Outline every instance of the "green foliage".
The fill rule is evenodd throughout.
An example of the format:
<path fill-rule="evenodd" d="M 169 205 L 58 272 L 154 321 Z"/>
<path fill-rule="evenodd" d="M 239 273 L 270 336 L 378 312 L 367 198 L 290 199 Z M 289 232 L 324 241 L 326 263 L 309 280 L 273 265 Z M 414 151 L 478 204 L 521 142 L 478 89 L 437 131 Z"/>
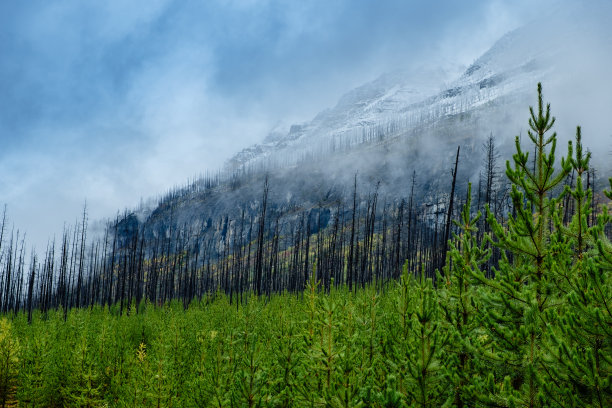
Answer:
<path fill-rule="evenodd" d="M 183 304 L 175 301 L 158 308 L 142 302 L 137 314 L 117 314 L 116 306 L 69 311 L 49 311 L 45 316 L 35 313 L 31 325 L 24 315 L 0 319 L 0 406 L 67 407 L 468 407 L 479 406 L 510 407 L 612 407 L 612 244 L 605 234 L 612 221 L 608 205 L 602 205 L 592 226 L 593 193 L 584 187 L 583 175 L 588 171 L 590 155 L 583 153 L 580 127 L 559 169 L 555 168 L 556 135 L 547 136 L 555 121 L 538 88 L 538 109 L 531 109 L 529 137 L 536 151 L 532 162 L 517 140 L 512 167 L 508 161 L 506 174 L 513 184 L 511 195 L 515 211 L 505 222 L 497 221 L 487 208 L 490 231 L 481 241 L 476 227 L 481 214 L 472 215 L 470 195 L 456 224 L 460 230 L 449 243 L 445 269 L 437 275 L 436 285 L 422 273 L 412 277 L 405 264 L 399 281 L 356 289 L 332 285 L 328 293 L 322 293 L 314 270 L 304 293 L 250 297 L 247 304 L 232 305 L 222 293 L 201 302 L 194 300 L 185 311 Z M 483 273 L 491 254 L 491 243 L 500 249 L 501 257 L 492 279 Z M 561 183 L 572 170 L 577 184 L 562 188 Z M 573 210 L 566 226 L 562 221 L 567 202 Z M 612 178 L 606 196 L 612 200 Z"/>
<path fill-rule="evenodd" d="M 558 313 L 552 314 L 550 321 L 555 323 L 549 326 L 550 344 L 549 348 L 551 366 L 556 367 L 550 373 L 553 380 L 546 387 L 550 396 L 560 406 L 609 406 L 612 401 L 612 386 L 610 382 L 612 375 L 612 330 L 612 317 L 609 306 L 612 299 L 612 285 L 610 279 L 612 268 L 609 255 L 611 246 L 604 233 L 604 227 L 611 222 L 605 206 L 601 211 L 597 224 L 590 226 L 587 221 L 591 211 L 592 191 L 583 189 L 583 175 L 588 169 L 590 154 L 582 155 L 581 130 L 578 126 L 576 134 L 576 156 L 570 161 L 576 174 L 576 185 L 574 189 L 566 188 L 574 201 L 575 212 L 569 225 L 565 226 L 556 220 L 558 235 L 555 240 L 561 259 L 554 263 L 559 283 L 559 292 L 566 295 L 561 299 L 566 300 L 559 308 Z"/>
<path fill-rule="evenodd" d="M 547 366 L 544 352 L 546 340 L 544 336 L 550 321 L 549 315 L 554 313 L 561 300 L 554 286 L 556 279 L 554 273 L 557 254 L 551 238 L 551 222 L 556 216 L 555 212 L 561 202 L 563 194 L 555 196 L 554 192 L 571 170 L 573 161 L 562 158 L 560 171 L 555 168 L 556 132 L 547 137 L 556 119 L 550 115 L 550 104 L 544 108 L 541 84 L 538 84 L 538 105 L 537 112 L 530 108 L 529 130 L 528 135 L 535 148 L 534 160 L 529 163 L 529 153 L 523 151 L 518 136 L 516 140 L 517 153 L 513 155 L 514 167 L 507 161 L 506 174 L 512 185 L 511 196 L 515 214 L 509 214 L 507 224 L 502 225 L 487 208 L 488 219 L 494 238 L 493 243 L 503 251 L 494 279 L 487 279 L 477 272 L 471 275 L 488 288 L 482 297 L 483 306 L 482 323 L 492 344 L 480 353 L 494 370 L 495 385 L 486 393 L 479 396 L 480 401 L 510 406 L 519 405 L 532 407 L 546 405 L 543 388 L 547 384 L 548 372 L 551 368 Z M 572 152 L 572 145 L 568 144 L 568 158 Z"/>
<path fill-rule="evenodd" d="M 24 338 L 29 343 L 24 347 L 25 351 L 22 354 L 20 363 L 20 375 L 19 380 L 20 386 L 18 390 L 18 399 L 26 404 L 34 406 L 44 406 L 45 388 L 46 381 L 45 372 L 46 353 L 48 349 L 48 345 L 46 336 L 38 336 L 40 337 Z"/>
<path fill-rule="evenodd" d="M 448 340 L 448 333 L 440 323 L 440 311 L 438 293 L 434 290 L 432 280 L 424 278 L 424 270 L 417 281 L 411 277 L 406 279 L 406 272 L 403 277 L 407 280 L 403 285 L 409 285 L 409 290 L 413 292 L 410 297 L 412 301 L 410 319 L 407 325 L 407 334 L 399 357 L 405 367 L 407 376 L 411 381 L 411 387 L 407 388 L 407 399 L 410 405 L 422 407 L 438 407 L 445 398 L 443 385 L 445 372 L 442 361 L 444 350 Z"/>
<path fill-rule="evenodd" d="M 10 322 L 4 318 L 0 320 L 0 407 L 13 406 L 16 392 L 19 357 L 19 341 L 14 334 Z"/>
<path fill-rule="evenodd" d="M 447 400 L 447 404 L 460 407 L 467 406 L 476 398 L 477 383 L 482 382 L 481 376 L 485 368 L 483 361 L 479 354 L 482 349 L 490 345 L 489 337 L 485 333 L 478 318 L 482 310 L 481 294 L 476 286 L 479 281 L 486 279 L 480 267 L 491 257 L 491 249 L 486 247 L 487 241 L 477 242 L 477 222 L 482 215 L 479 211 L 473 218 L 471 212 L 471 183 L 468 187 L 468 200 L 463 209 L 460 222 L 454 222 L 460 228 L 460 235 L 450 242 L 447 265 L 444 276 L 439 275 L 438 279 L 443 282 L 438 291 L 445 326 L 449 334 L 449 343 L 454 346 L 447 349 L 446 364 L 449 387 L 454 390 Z"/>
<path fill-rule="evenodd" d="M 437 295 L 430 280 L 418 280 L 405 276 L 404 283 L 378 294 L 373 286 L 354 293 L 345 288 L 333 289 L 325 296 L 314 289 L 302 299 L 291 295 L 272 296 L 268 300 L 253 298 L 245 306 L 230 306 L 228 300 L 221 295 L 213 302 L 193 303 L 186 312 L 178 302 L 159 308 L 146 307 L 139 315 L 112 316 L 107 309 L 72 310 L 64 323 L 62 312 L 50 312 L 46 320 L 35 318 L 30 325 L 25 318 L 17 318 L 10 323 L 5 319 L 2 326 L 2 350 L 11 350 L 11 368 L 2 372 L 9 373 L 10 393 L 3 393 L 29 406 L 109 406 L 142 407 L 199 406 L 273 406 L 390 407 L 409 406 L 417 401 L 423 406 L 436 406 L 427 401 L 439 392 L 443 377 L 442 354 L 446 338 L 438 319 Z M 407 330 L 395 324 L 403 319 L 395 305 L 403 290 L 408 290 Z M 412 341 L 416 332 L 420 337 L 418 344 Z M 411 368 L 413 362 L 420 364 L 418 371 Z"/>

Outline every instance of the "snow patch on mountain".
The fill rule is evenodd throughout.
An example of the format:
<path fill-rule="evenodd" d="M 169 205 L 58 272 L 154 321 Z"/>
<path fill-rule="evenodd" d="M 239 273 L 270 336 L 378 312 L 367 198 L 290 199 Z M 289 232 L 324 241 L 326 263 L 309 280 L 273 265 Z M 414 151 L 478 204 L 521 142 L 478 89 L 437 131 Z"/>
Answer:
<path fill-rule="evenodd" d="M 583 51 L 587 45 L 597 43 L 599 47 L 606 47 L 605 38 L 612 38 L 608 24 L 601 16 L 590 16 L 588 28 L 576 23 L 585 19 L 570 19 L 568 15 L 593 13 L 587 6 L 563 8 L 553 13 L 545 22 L 535 21 L 505 35 L 471 65 L 452 80 L 448 81 L 449 69 L 434 69 L 400 70 L 388 73 L 343 95 L 334 107 L 321 112 L 309 122 L 274 128 L 263 142 L 243 150 L 228 161 L 226 168 L 232 171 L 249 166 L 290 166 L 311 155 L 315 156 L 354 146 L 381 136 L 392 138 L 407 134 L 412 129 L 435 123 L 446 116 L 472 112 L 487 104 L 532 101 L 536 83 L 542 81 L 556 86 L 571 77 L 572 67 L 569 62 Z"/>

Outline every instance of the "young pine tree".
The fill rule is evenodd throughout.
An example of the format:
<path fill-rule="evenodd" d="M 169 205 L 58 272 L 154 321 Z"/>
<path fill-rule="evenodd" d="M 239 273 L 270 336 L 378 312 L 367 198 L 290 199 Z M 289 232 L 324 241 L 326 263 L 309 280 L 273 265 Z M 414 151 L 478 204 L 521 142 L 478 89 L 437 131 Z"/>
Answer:
<path fill-rule="evenodd" d="M 431 277 L 426 280 L 424 266 L 418 280 L 409 274 L 405 263 L 401 281 L 402 298 L 399 309 L 404 330 L 403 335 L 399 340 L 395 351 L 398 370 L 406 382 L 402 387 L 405 393 L 405 399 L 408 406 L 433 408 L 441 406 L 447 398 L 448 387 L 446 387 L 445 372 L 442 362 L 445 348 L 449 340 L 448 332 L 441 322 L 440 310 L 438 294 L 434 288 Z"/>
<path fill-rule="evenodd" d="M 517 153 L 513 155 L 514 167 L 507 161 L 506 174 L 512 184 L 511 197 L 516 214 L 508 217 L 507 225 L 501 225 L 487 207 L 487 219 L 494 237 L 493 243 L 501 249 L 502 255 L 494 279 L 483 279 L 482 274 L 471 274 L 491 289 L 482 298 L 486 307 L 483 317 L 483 324 L 493 342 L 486 355 L 493 369 L 488 381 L 489 391 L 479 397 L 487 403 L 508 406 L 538 407 L 547 405 L 542 385 L 550 380 L 545 365 L 543 347 L 548 311 L 558 305 L 560 300 L 554 289 L 554 276 L 552 271 L 555 267 L 554 249 L 550 239 L 552 215 L 561 198 L 554 196 L 554 192 L 571 170 L 570 160 L 561 159 L 561 169 L 555 169 L 556 133 L 547 136 L 556 119 L 550 115 L 550 105 L 543 106 L 542 87 L 538 83 L 538 110 L 530 109 L 528 137 L 534 145 L 535 155 L 533 163 L 529 163 L 529 153 L 523 151 L 518 136 L 515 141 Z M 568 147 L 568 157 L 571 157 L 571 143 Z"/>
<path fill-rule="evenodd" d="M 446 351 L 447 359 L 445 366 L 448 373 L 447 378 L 449 386 L 454 391 L 448 396 L 447 404 L 460 408 L 472 405 L 474 400 L 475 378 L 482 372 L 484 367 L 478 357 L 479 348 L 486 346 L 479 343 L 486 339 L 478 320 L 479 310 L 481 306 L 473 274 L 477 274 L 484 280 L 484 273 L 480 268 L 487 263 L 492 251 L 486 248 L 487 243 L 484 239 L 480 244 L 477 238 L 477 226 L 481 215 L 480 210 L 473 218 L 471 214 L 471 183 L 468 187 L 467 201 L 461 214 L 460 222 L 454 221 L 460 229 L 460 235 L 455 237 L 450 243 L 448 256 L 451 261 L 446 263 L 444 276 L 440 275 L 438 291 L 443 319 L 449 332 L 450 340 Z"/>
<path fill-rule="evenodd" d="M 17 402 L 15 398 L 17 390 L 18 369 L 19 355 L 19 343 L 11 328 L 11 324 L 5 317 L 0 320 L 0 407 L 3 408 L 10 406 L 14 406 Z"/>
<path fill-rule="evenodd" d="M 574 204 L 575 212 L 568 227 L 562 225 L 558 216 L 556 220 L 558 233 L 557 244 L 565 261 L 556 271 L 559 276 L 560 288 L 565 295 L 566 301 L 558 314 L 552 314 L 556 319 L 549 329 L 551 341 L 550 358 L 556 369 L 550 370 L 553 380 L 545 386 L 551 398 L 560 406 L 606 407 L 612 405 L 612 315 L 610 307 L 612 300 L 612 282 L 609 275 L 612 270 L 612 247 L 604 232 L 611 220 L 607 211 L 607 206 L 603 207 L 596 226 L 589 226 L 587 221 L 591 212 L 592 190 L 583 188 L 583 176 L 588 170 L 590 154 L 583 155 L 580 126 L 576 134 L 576 155 L 571 161 L 576 177 L 575 189 L 568 189 Z"/>

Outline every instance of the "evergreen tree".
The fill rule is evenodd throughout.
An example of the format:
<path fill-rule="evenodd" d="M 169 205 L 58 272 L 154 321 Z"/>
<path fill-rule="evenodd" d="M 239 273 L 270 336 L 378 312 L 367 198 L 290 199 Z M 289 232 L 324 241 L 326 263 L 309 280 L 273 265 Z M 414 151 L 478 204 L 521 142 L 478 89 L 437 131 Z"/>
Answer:
<path fill-rule="evenodd" d="M 511 196 L 516 214 L 508 216 L 507 227 L 500 224 L 488 207 L 487 218 L 494 236 L 493 243 L 503 251 L 494 279 L 483 279 L 482 275 L 477 273 L 471 274 L 491 289 L 483 298 L 486 308 L 482 320 L 492 340 L 491 349 L 484 354 L 494 368 L 495 385 L 491 388 L 488 396 L 482 396 L 488 403 L 510 406 L 538 407 L 546 405 L 543 384 L 548 380 L 543 359 L 543 334 L 547 326 L 547 314 L 550 308 L 557 307 L 559 298 L 555 294 L 552 271 L 555 260 L 550 238 L 550 222 L 561 197 L 552 197 L 556 187 L 564 180 L 571 170 L 571 160 L 561 159 L 561 170 L 555 170 L 556 133 L 546 136 L 556 121 L 550 114 L 550 103 L 544 107 L 542 97 L 542 86 L 538 83 L 538 103 L 537 112 L 531 107 L 528 135 L 535 148 L 534 167 L 530 168 L 529 153 L 523 151 L 518 136 L 515 143 L 517 151 L 513 156 L 514 168 L 507 161 L 506 174 L 512 184 Z M 571 157 L 571 143 L 568 147 L 568 157 Z"/>
<path fill-rule="evenodd" d="M 48 347 L 46 336 L 32 336 L 29 341 L 22 354 L 19 380 L 20 386 L 18 393 L 19 400 L 27 405 L 38 406 L 44 406 L 44 387 L 47 379 L 44 374 L 45 352 Z"/>
<path fill-rule="evenodd" d="M 431 278 L 425 278 L 424 266 L 418 280 L 409 274 L 405 263 L 403 270 L 401 285 L 401 295 L 399 310 L 403 325 L 403 335 L 396 345 L 396 354 L 395 358 L 398 370 L 407 382 L 403 387 L 406 401 L 408 406 L 422 407 L 440 407 L 445 400 L 448 390 L 445 386 L 445 371 L 442 363 L 445 348 L 449 340 L 448 331 L 441 325 L 439 299 Z"/>
<path fill-rule="evenodd" d="M 94 407 L 98 406 L 102 403 L 101 392 L 101 385 L 99 382 L 99 377 L 95 371 L 89 350 L 86 337 L 87 333 L 83 333 L 80 340 L 79 344 L 74 348 L 71 360 L 72 364 L 70 376 L 70 383 L 66 391 L 72 403 L 79 407 Z"/>
<path fill-rule="evenodd" d="M 447 349 L 446 367 L 448 382 L 453 392 L 446 404 L 458 407 L 470 406 L 474 398 L 475 379 L 483 370 L 482 364 L 478 359 L 478 348 L 484 346 L 478 342 L 483 340 L 482 329 L 478 320 L 478 315 L 481 308 L 480 295 L 474 286 L 475 280 L 472 274 L 477 274 L 484 280 L 483 272 L 481 268 L 487 261 L 491 254 L 491 250 L 486 248 L 486 241 L 478 242 L 477 237 L 477 227 L 481 214 L 479 210 L 473 218 L 471 214 L 471 184 L 469 184 L 466 203 L 461 214 L 460 222 L 454 221 L 460 229 L 460 236 L 455 235 L 450 244 L 448 256 L 450 260 L 445 268 L 444 278 L 438 277 L 443 284 L 438 286 L 438 291 L 443 318 L 448 329 L 450 338 Z"/>
<path fill-rule="evenodd" d="M 278 335 L 274 340 L 272 344 L 272 349 L 274 357 L 273 372 L 271 375 L 271 385 L 273 389 L 273 394 L 275 398 L 274 405 L 280 407 L 287 408 L 295 405 L 296 389 L 301 380 L 298 376 L 304 362 L 300 351 L 304 350 L 304 340 L 301 334 L 301 325 L 297 322 L 281 313 L 277 326 L 278 331 Z"/>
<path fill-rule="evenodd" d="M 19 341 L 15 336 L 11 327 L 11 323 L 3 317 L 0 321 L 0 407 L 3 408 L 16 404 L 15 396 L 17 389 L 19 354 Z"/>
<path fill-rule="evenodd" d="M 596 225 L 589 226 L 588 221 L 591 210 L 592 190 L 583 188 L 583 176 L 589 169 L 590 152 L 583 156 L 580 126 L 576 133 L 576 153 L 571 163 L 576 175 L 576 185 L 574 189 L 566 188 L 574 202 L 575 212 L 568 227 L 561 225 L 559 215 L 556 220 L 558 233 L 556 238 L 559 256 L 555 265 L 559 280 L 559 290 L 566 295 L 560 312 L 551 316 L 556 318 L 549 328 L 551 341 L 550 358 L 557 368 L 549 371 L 555 380 L 547 384 L 548 394 L 560 406 L 589 406 L 602 407 L 612 405 L 612 316 L 610 307 L 612 300 L 612 287 L 610 276 L 612 269 L 612 247 L 604 232 L 606 225 L 611 222 L 605 205 Z"/>

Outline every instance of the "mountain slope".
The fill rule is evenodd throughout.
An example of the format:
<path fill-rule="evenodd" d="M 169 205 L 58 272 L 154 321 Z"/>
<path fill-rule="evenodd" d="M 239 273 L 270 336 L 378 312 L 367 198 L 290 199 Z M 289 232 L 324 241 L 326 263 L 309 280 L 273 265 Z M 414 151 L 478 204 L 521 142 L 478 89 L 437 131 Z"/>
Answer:
<path fill-rule="evenodd" d="M 361 143 L 373 134 L 378 135 L 382 132 L 397 134 L 435 122 L 446 116 L 473 113 L 482 106 L 494 104 L 506 106 L 506 112 L 521 107 L 523 113 L 513 127 L 496 129 L 493 125 L 490 130 L 495 133 L 508 132 L 515 134 L 524 126 L 526 108 L 532 101 L 536 83 L 542 81 L 546 90 L 553 89 L 553 97 L 576 87 L 591 87 L 589 94 L 605 95 L 610 90 L 609 79 L 602 75 L 601 68 L 608 65 L 605 60 L 612 49 L 612 35 L 605 19 L 605 12 L 596 15 L 586 4 L 558 9 L 546 19 L 528 24 L 507 34 L 500 39 L 459 77 L 444 88 L 442 80 L 445 76 L 443 70 L 399 71 L 383 75 L 374 81 L 346 93 L 333 108 L 322 111 L 311 122 L 293 125 L 283 136 L 277 129 L 264 143 L 244 149 L 230 160 L 226 167 L 229 171 L 264 163 L 271 167 L 296 163 L 306 155 L 334 151 L 339 146 L 353 146 Z M 591 89 L 603 81 L 607 82 L 602 89 Z M 587 98 L 580 98 L 574 105 L 583 104 Z M 566 105 L 573 102 L 554 97 Z M 592 119 L 576 117 L 581 121 Z"/>
<path fill-rule="evenodd" d="M 534 22 L 505 35 L 456 79 L 446 85 L 441 82 L 446 72 L 398 71 L 384 75 L 345 94 L 334 107 L 323 111 L 309 122 L 292 126 L 284 131 L 276 128 L 263 143 L 243 150 L 229 161 L 219 180 L 212 184 L 202 181 L 169 196 L 151 213 L 142 214 L 151 231 L 167 228 L 170 224 L 203 230 L 205 234 L 225 234 L 222 220 L 237 220 L 244 209 L 247 217 L 257 217 L 262 197 L 263 179 L 267 173 L 270 184 L 270 205 L 283 213 L 283 217 L 297 217 L 301 211 L 334 206 L 351 194 L 353 177 L 357 173 L 360 193 L 377 190 L 389 201 L 408 197 L 413 170 L 417 172 L 416 198 L 422 202 L 433 202 L 446 196 L 450 185 L 450 172 L 457 146 L 461 146 L 458 180 L 460 190 L 469 179 L 476 181 L 481 164 L 482 141 L 491 134 L 497 137 L 497 144 L 502 150 L 513 144 L 514 137 L 525 129 L 529 105 L 534 105 L 536 84 L 542 80 L 546 99 L 553 100 L 553 114 L 564 117 L 557 126 L 561 140 L 571 139 L 576 123 L 588 123 L 592 130 L 605 124 L 577 107 L 595 98 L 600 104 L 597 109 L 612 110 L 610 81 L 602 75 L 602 64 L 612 48 L 610 30 L 601 15 L 590 16 L 588 31 L 576 21 L 567 26 L 567 13 L 590 13 L 587 6 L 553 12 L 545 24 Z M 596 87 L 581 83 L 586 78 L 600 82 Z M 590 92 L 575 92 L 570 99 L 563 92 L 586 89 Z"/>

